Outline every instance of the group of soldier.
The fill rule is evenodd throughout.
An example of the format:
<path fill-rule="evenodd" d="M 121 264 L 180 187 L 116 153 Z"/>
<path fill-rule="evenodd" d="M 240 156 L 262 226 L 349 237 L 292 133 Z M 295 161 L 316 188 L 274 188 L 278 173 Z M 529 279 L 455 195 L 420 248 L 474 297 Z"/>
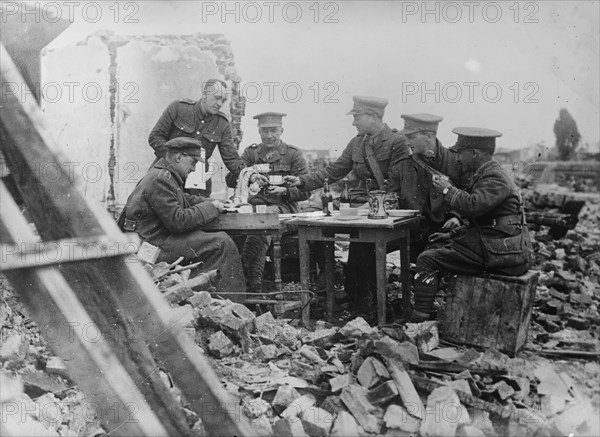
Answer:
<path fill-rule="evenodd" d="M 480 128 L 454 128 L 458 142 L 450 149 L 443 147 L 436 136 L 441 117 L 429 114 L 403 114 L 404 126 L 400 131 L 390 128 L 383 120 L 387 99 L 355 96 L 351 114 L 358 134 L 352 138 L 340 157 L 322 169 L 309 173 L 301 150 L 281 140 L 284 113 L 267 112 L 256 116 L 261 143 L 248 146 L 240 157 L 233 140 L 228 120 L 220 110 L 226 98 L 227 84 L 219 79 L 205 82 L 202 98 L 197 101 L 184 99 L 173 102 L 163 113 L 150 134 L 149 141 L 156 156 L 155 163 L 130 195 L 121 218 L 123 230 L 139 233 L 141 239 L 161 248 L 158 261 L 171 262 L 182 256 L 189 262 L 203 261 L 202 270 L 220 268 L 222 275 L 217 291 L 240 293 L 233 300 L 244 301 L 246 291 L 260 292 L 266 253 L 270 244 L 269 237 L 247 236 L 241 254 L 232 240 L 225 232 L 204 232 L 202 226 L 218 217 L 225 207 L 221 201 L 185 192 L 185 180 L 199 162 L 207 162 L 217 146 L 230 175 L 226 178 L 229 186 L 235 186 L 243 169 L 267 163 L 271 174 L 284 177 L 285 185 L 271 185 L 263 174 L 253 171 L 248 181 L 264 187 L 248 201 L 255 205 L 265 205 L 270 212 L 292 213 L 298 211 L 298 202 L 307 199 L 310 191 L 321 188 L 326 180 L 333 183 L 353 173 L 359 184 L 350 191 L 352 206 L 362 206 L 368 199 L 367 180 L 371 189 L 383 188 L 397 193 L 399 208 L 419 210 L 422 221 L 411 230 L 411 254 L 416 264 L 414 299 L 411 320 L 417 322 L 429 319 L 433 307 L 439 271 L 474 274 L 485 271 L 517 276 L 527 272 L 531 248 L 518 188 L 492 157 L 499 132 Z M 347 293 L 363 312 L 373 308 L 375 292 L 375 257 L 373 244 L 351 243 L 344 285 Z"/>

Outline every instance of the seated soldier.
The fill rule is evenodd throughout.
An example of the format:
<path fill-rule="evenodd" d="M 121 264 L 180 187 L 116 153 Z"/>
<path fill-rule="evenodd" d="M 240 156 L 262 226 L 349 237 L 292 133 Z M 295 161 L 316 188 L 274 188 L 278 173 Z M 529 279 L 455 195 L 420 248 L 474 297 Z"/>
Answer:
<path fill-rule="evenodd" d="M 390 170 L 390 189 L 398 193 L 398 208 L 418 210 L 421 214 L 423 220 L 411 228 L 411 261 L 416 261 L 417 256 L 422 252 L 427 244 L 430 235 L 441 230 L 449 231 L 460 226 L 461 222 L 457 214 L 450 214 L 443 204 L 443 197 L 432 188 L 432 177 L 441 173 L 448 176 L 457 186 L 461 187 L 460 179 L 462 175 L 457 153 L 442 146 L 436 136 L 439 123 L 444 119 L 440 116 L 429 114 L 403 114 L 404 128 L 400 132 L 406 137 L 406 143 L 412 151 L 412 155 L 403 157 L 392 164 Z"/>
<path fill-rule="evenodd" d="M 241 302 L 245 299 L 246 286 L 244 282 L 241 262 L 237 247 L 229 236 L 223 232 L 203 232 L 202 227 L 218 218 L 224 206 L 220 201 L 189 194 L 183 191 L 186 178 L 195 168 L 197 162 L 203 162 L 201 155 L 202 144 L 196 139 L 182 137 L 167 141 L 164 145 L 166 149 L 164 158 L 160 158 L 138 184 L 129 197 L 123 214 L 124 220 L 122 227 L 125 231 L 135 231 L 145 241 L 160 248 L 160 253 L 157 261 L 172 262 L 183 256 L 188 263 L 202 261 L 202 266 L 191 274 L 217 269 L 221 271 L 221 279 L 217 287 L 217 291 L 237 293 L 230 297 L 232 301 Z"/>
<path fill-rule="evenodd" d="M 502 134 L 489 129 L 473 128 L 456 128 L 452 131 L 458 135 L 457 143 L 454 147 L 465 170 L 474 172 L 471 182 L 465 190 L 454 187 L 451 182 L 439 177 L 433 178 L 433 186 L 443 197 L 444 204 L 449 208 L 456 211 L 469 220 L 469 225 L 455 236 L 445 235 L 443 239 L 448 242 L 442 247 L 428 248 L 418 258 L 415 279 L 415 304 L 410 321 L 419 322 L 429 319 L 437 289 L 437 277 L 439 271 L 472 274 L 490 272 L 513 276 L 519 276 L 527 272 L 531 258 L 531 246 L 528 230 L 525 224 L 523 205 L 518 189 L 510 177 L 492 157 L 495 150 L 495 138 Z"/>
<path fill-rule="evenodd" d="M 260 144 L 254 144 L 246 148 L 242 156 L 242 160 L 247 167 L 263 164 L 269 167 L 268 172 L 262 173 L 274 177 L 278 176 L 280 180 L 276 182 L 272 179 L 271 184 L 264 188 L 257 194 L 248 198 L 248 203 L 255 205 L 267 205 L 268 212 L 289 213 L 298 212 L 298 202 L 308 198 L 308 194 L 294 187 L 287 188 L 282 185 L 284 176 L 290 175 L 299 176 L 307 173 L 307 166 L 301 150 L 294 146 L 285 143 L 280 138 L 284 130 L 282 126 L 282 119 L 286 114 L 271 112 L 267 112 L 252 117 L 258 120 L 258 129 L 261 140 Z M 242 262 L 249 290 L 255 293 L 262 293 L 262 282 L 266 253 L 271 243 L 271 236 L 263 236 L 251 235 L 246 238 L 242 254 Z M 236 181 L 232 174 L 228 174 L 227 181 L 229 186 L 234 186 Z"/>

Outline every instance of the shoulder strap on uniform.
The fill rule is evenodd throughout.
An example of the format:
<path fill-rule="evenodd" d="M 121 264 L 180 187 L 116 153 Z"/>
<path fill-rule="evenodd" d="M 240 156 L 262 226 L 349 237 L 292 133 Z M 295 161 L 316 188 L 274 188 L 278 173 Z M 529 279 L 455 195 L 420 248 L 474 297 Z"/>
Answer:
<path fill-rule="evenodd" d="M 178 102 L 184 103 L 192 105 L 195 105 L 196 103 L 196 101 L 191 99 L 183 98 L 181 99 L 179 99 Z"/>
<path fill-rule="evenodd" d="M 385 179 L 377 161 L 372 146 L 371 141 L 369 141 L 373 138 L 366 134 L 363 138 L 363 144 L 367 160 L 377 182 L 380 189 L 384 189 L 385 185 Z M 369 139 L 366 138 L 369 137 Z"/>

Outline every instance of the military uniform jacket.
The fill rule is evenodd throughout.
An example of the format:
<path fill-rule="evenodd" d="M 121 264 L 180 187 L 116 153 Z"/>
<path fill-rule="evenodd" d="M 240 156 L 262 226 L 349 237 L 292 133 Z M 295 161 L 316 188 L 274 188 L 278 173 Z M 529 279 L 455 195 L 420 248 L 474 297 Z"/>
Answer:
<path fill-rule="evenodd" d="M 434 229 L 442 225 L 446 217 L 447 208 L 443 203 L 443 196 L 434 189 L 432 181 L 432 175 L 425 166 L 428 166 L 448 176 L 454 185 L 465 188 L 460 184 L 461 174 L 461 169 L 457 153 L 442 146 L 440 142 L 436 140 L 436 148 L 434 157 L 429 158 L 413 155 L 396 160 L 392 163 L 389 172 L 391 189 L 398 193 L 398 201 L 400 209 L 412 209 L 420 211 L 428 226 Z"/>
<path fill-rule="evenodd" d="M 161 158 L 165 156 L 166 150 L 164 145 L 168 140 L 179 137 L 188 137 L 197 139 L 202 143 L 206 154 L 206 168 L 208 169 L 208 159 L 212 156 L 214 149 L 218 146 L 221 157 L 228 170 L 237 175 L 243 167 L 243 163 L 238 153 L 232 137 L 231 128 L 226 116 L 222 113 L 203 115 L 200 108 L 200 101 L 181 99 L 170 104 L 163 113 L 149 135 L 149 144 L 154 150 L 157 157 Z"/>
<path fill-rule="evenodd" d="M 302 190 L 309 191 L 322 187 L 326 178 L 332 183 L 343 178 L 352 170 L 360 182 L 358 188 L 352 195 L 365 192 L 365 179 L 372 179 L 372 189 L 379 188 L 373 172 L 368 163 L 364 145 L 364 135 L 358 135 L 351 140 L 339 158 L 324 169 L 305 175 L 300 178 L 303 185 Z M 385 179 L 388 179 L 388 172 L 391 162 L 410 156 L 411 152 L 405 142 L 404 136 L 385 125 L 382 132 L 374 137 L 373 150 L 377 161 Z"/>
<path fill-rule="evenodd" d="M 218 218 L 219 212 L 209 199 L 183 192 L 184 181 L 169 165 L 164 159 L 160 159 L 140 181 L 128 199 L 126 206 L 125 218 L 136 221 L 136 231 L 143 240 L 158 246 L 168 237 L 173 234 L 180 234 L 199 229 L 204 225 Z"/>
<path fill-rule="evenodd" d="M 492 160 L 484 164 L 474 173 L 470 184 L 465 191 L 452 186 L 444 197 L 444 201 L 450 209 L 454 210 L 470 220 L 470 226 L 464 233 L 451 240 L 451 244 L 454 249 L 466 256 L 472 256 L 476 254 L 482 258 L 481 238 L 494 239 L 500 239 L 524 233 L 529 238 L 527 227 L 521 225 L 520 197 L 518 193 L 518 189 L 510 178 L 496 161 Z M 517 249 L 517 247 L 506 247 L 507 252 Z"/>
<path fill-rule="evenodd" d="M 246 166 L 251 166 L 257 164 L 269 164 L 271 168 L 270 175 L 279 175 L 284 176 L 288 175 L 299 176 L 303 175 L 307 173 L 307 166 L 301 150 L 294 146 L 280 141 L 279 145 L 272 154 L 268 155 L 268 150 L 266 145 L 262 144 L 248 146 L 242 155 L 242 160 Z M 262 191 L 257 195 L 249 199 L 249 203 L 254 204 L 276 205 L 280 207 L 280 211 L 284 213 L 291 213 L 298 212 L 298 207 L 297 202 L 308 199 L 308 194 L 295 187 L 288 188 L 289 198 L 284 198 L 277 196 L 270 196 Z"/>

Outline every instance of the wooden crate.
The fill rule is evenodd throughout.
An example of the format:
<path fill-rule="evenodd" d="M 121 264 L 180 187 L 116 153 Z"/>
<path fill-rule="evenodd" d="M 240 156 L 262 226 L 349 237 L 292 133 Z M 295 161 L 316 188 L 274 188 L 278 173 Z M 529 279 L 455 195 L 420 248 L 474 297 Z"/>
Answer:
<path fill-rule="evenodd" d="M 475 276 L 463 275 L 454 275 L 450 278 L 446 300 L 446 306 L 440 316 L 441 326 L 440 337 L 449 341 L 462 344 L 493 348 L 513 356 L 526 343 L 537 282 L 539 277 L 539 271 L 530 271 L 520 277 L 515 277 L 496 275 Z"/>
<path fill-rule="evenodd" d="M 207 231 L 225 231 L 229 232 L 238 231 L 242 232 L 247 231 L 258 231 L 262 230 L 269 231 L 277 231 L 280 227 L 278 213 L 229 213 L 220 215 L 217 220 L 202 227 L 202 230 Z"/>

